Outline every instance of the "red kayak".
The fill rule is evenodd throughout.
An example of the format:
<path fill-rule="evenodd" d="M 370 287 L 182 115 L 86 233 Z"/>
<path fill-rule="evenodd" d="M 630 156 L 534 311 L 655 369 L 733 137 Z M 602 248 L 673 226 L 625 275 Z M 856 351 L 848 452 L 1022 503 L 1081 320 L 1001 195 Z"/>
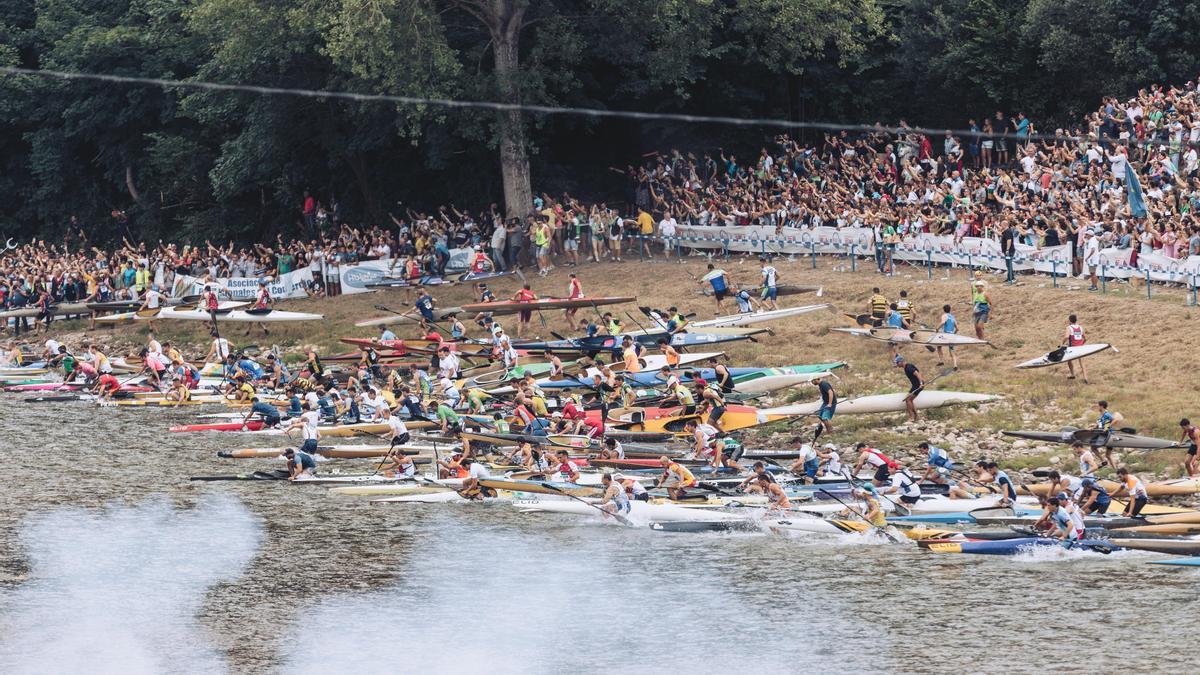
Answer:
<path fill-rule="evenodd" d="M 243 427 L 248 431 L 258 431 L 264 429 L 266 425 L 262 420 L 251 420 L 244 424 L 237 422 L 197 424 L 174 426 L 170 428 L 170 432 L 192 432 L 215 431 L 242 431 Z"/>
<path fill-rule="evenodd" d="M 341 342 L 361 348 L 373 347 L 378 351 L 385 351 L 390 352 L 389 356 L 399 356 L 405 354 L 411 354 L 430 355 L 436 352 L 442 346 L 448 347 L 451 351 L 458 351 L 459 343 L 448 341 L 439 342 L 435 340 L 381 340 L 370 338 L 340 338 Z M 476 347 L 486 347 L 486 345 L 469 345 Z"/>
<path fill-rule="evenodd" d="M 609 296 L 605 297 L 590 297 L 570 299 L 564 298 L 543 298 L 527 302 L 505 301 L 468 304 L 461 307 L 464 312 L 485 312 L 495 314 L 510 314 L 523 311 L 585 308 L 604 305 L 627 303 L 636 301 L 636 297 L 630 296 Z"/>

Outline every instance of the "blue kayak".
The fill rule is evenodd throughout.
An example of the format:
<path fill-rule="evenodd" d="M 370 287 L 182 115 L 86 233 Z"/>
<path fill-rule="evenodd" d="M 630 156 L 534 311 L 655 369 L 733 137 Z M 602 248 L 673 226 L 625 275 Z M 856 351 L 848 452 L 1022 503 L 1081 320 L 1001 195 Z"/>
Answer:
<path fill-rule="evenodd" d="M 958 524 L 965 523 L 976 523 L 975 517 L 969 512 L 962 512 L 935 513 L 925 514 L 914 514 L 906 516 L 896 516 L 887 518 L 889 522 L 906 523 Z M 1017 508 L 1014 516 L 1035 516 L 1041 513 L 1041 509 L 1023 509 Z"/>
<path fill-rule="evenodd" d="M 994 555 L 1013 555 L 1035 547 L 1062 547 L 1063 543 L 1056 539 L 1043 537 L 1022 537 L 1012 539 L 981 541 L 962 541 L 933 543 L 928 546 L 929 550 L 941 553 L 964 553 Z M 1120 549 L 1105 540 L 1084 539 L 1073 544 L 1068 548 L 1106 553 Z"/>
<path fill-rule="evenodd" d="M 1174 566 L 1191 566 L 1200 567 L 1200 557 L 1187 557 L 1185 558 L 1181 558 L 1157 561 L 1151 561 L 1150 564 Z"/>
<path fill-rule="evenodd" d="M 761 374 L 808 374 L 834 370 L 846 366 L 846 362 L 829 362 L 823 363 L 774 367 L 728 367 L 735 384 L 754 379 Z M 715 370 L 711 368 L 693 368 L 683 365 L 678 372 L 681 382 L 690 383 L 696 376 L 709 382 L 715 382 L 716 378 Z M 660 377 L 658 371 L 650 370 L 631 375 L 625 374 L 627 380 L 632 380 L 636 386 L 651 387 L 664 384 L 665 380 Z"/>

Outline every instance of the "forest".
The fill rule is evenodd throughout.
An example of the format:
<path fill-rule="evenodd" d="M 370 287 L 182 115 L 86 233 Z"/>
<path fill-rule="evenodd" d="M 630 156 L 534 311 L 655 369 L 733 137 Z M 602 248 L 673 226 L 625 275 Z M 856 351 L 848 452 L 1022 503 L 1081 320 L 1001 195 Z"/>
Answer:
<path fill-rule="evenodd" d="M 1022 111 L 1041 129 L 1074 125 L 1106 95 L 1126 97 L 1153 83 L 1184 84 L 1200 71 L 1200 3 L 1175 0 L 0 0 L 0 67 L 428 98 L 856 124 L 895 123 L 962 129 L 971 117 Z M 780 129 L 500 111 L 126 84 L 3 73 L 0 84 L 0 235 L 54 237 L 74 223 L 96 238 L 266 239 L 293 231 L 306 189 L 353 223 L 381 223 L 401 209 L 484 208 L 495 202 L 510 215 L 522 215 L 538 192 L 619 201 L 624 180 L 616 171 L 655 151 L 715 152 L 719 147 L 753 153 Z M 821 131 L 795 129 L 801 142 L 818 142 Z"/>

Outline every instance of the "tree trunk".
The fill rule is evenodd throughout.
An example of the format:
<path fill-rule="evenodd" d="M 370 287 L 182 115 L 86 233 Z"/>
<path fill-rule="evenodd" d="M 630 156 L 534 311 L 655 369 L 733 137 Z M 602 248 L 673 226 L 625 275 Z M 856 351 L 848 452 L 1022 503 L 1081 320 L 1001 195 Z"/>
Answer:
<path fill-rule="evenodd" d="M 387 220 L 372 185 L 371 176 L 366 157 L 361 154 L 346 154 L 347 162 L 355 176 L 355 181 L 358 187 L 363 203 L 363 210 L 367 217 L 368 222 L 375 224 L 382 224 Z M 340 223 L 335 223 L 335 226 L 340 226 Z"/>
<path fill-rule="evenodd" d="M 524 123 L 520 110 L 498 112 L 500 137 L 499 142 L 501 166 L 506 212 L 507 216 L 522 218 L 532 210 L 532 194 L 529 157 Z M 519 37 L 526 3 L 519 1 L 507 3 L 509 12 L 497 17 L 498 21 L 489 27 L 492 37 L 495 71 L 501 102 L 517 104 L 521 102 L 518 77 L 519 67 Z"/>
<path fill-rule="evenodd" d="M 125 179 L 127 190 L 131 198 L 140 206 L 144 206 L 141 195 L 137 189 L 134 179 L 132 166 L 127 164 L 125 171 Z"/>

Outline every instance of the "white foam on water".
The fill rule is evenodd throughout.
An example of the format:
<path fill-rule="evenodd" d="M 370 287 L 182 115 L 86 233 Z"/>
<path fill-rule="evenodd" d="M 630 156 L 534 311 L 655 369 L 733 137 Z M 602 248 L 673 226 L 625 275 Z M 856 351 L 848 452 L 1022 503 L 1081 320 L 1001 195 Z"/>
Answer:
<path fill-rule="evenodd" d="M 545 533 L 474 529 L 466 537 L 461 529 L 450 525 L 441 538 L 429 541 L 402 566 L 395 586 L 372 593 L 326 598 L 296 617 L 294 626 L 280 633 L 298 638 L 279 644 L 283 673 L 307 675 L 332 672 L 375 673 L 516 673 L 619 672 L 633 667 L 644 672 L 676 672 L 681 668 L 697 673 L 830 671 L 839 664 L 825 647 L 832 636 L 864 640 L 876 649 L 886 649 L 888 637 L 827 603 L 819 614 L 797 613 L 793 599 L 780 597 L 778 606 L 766 611 L 745 601 L 732 579 L 745 571 L 736 559 L 723 562 L 732 578 L 710 565 L 688 565 L 688 549 L 664 554 L 661 569 L 645 569 L 645 559 L 635 551 L 668 535 L 647 532 L 606 537 L 593 527 Z M 706 551 L 709 537 L 679 537 L 680 545 Z M 768 637 L 768 645 L 748 637 Z M 790 561 L 781 560 L 780 576 Z"/>
<path fill-rule="evenodd" d="M 167 499 L 149 499 L 136 506 L 111 506 L 101 510 L 61 509 L 29 517 L 18 534 L 30 563 L 29 579 L 7 596 L 0 596 L 0 673 L 119 673 L 123 675 L 170 672 L 213 673 L 226 671 L 224 656 L 210 645 L 195 617 L 210 586 L 236 579 L 254 556 L 262 538 L 262 522 L 234 498 L 214 497 L 202 499 L 194 509 L 176 510 Z"/>

